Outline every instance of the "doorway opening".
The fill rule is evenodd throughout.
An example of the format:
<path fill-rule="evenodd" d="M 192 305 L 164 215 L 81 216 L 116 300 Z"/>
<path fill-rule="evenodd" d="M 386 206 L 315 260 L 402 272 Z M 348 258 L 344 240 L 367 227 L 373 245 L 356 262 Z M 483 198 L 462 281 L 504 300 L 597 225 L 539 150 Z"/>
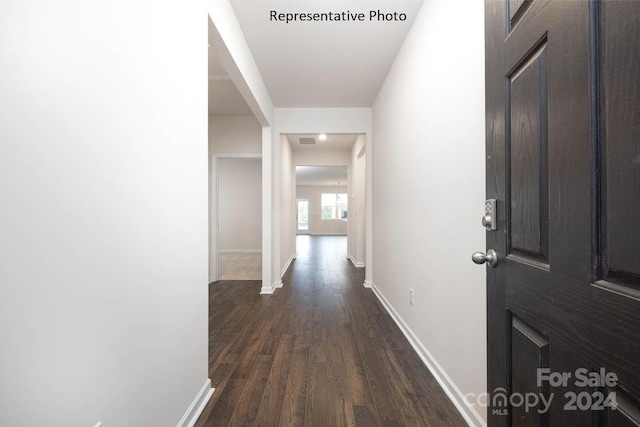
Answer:
<path fill-rule="evenodd" d="M 357 267 L 365 267 L 367 206 L 366 197 L 367 189 L 366 144 L 367 138 L 365 134 L 306 134 L 281 134 L 282 146 L 281 150 L 286 160 L 281 163 L 281 173 L 284 177 L 281 196 L 285 200 L 284 205 L 282 240 L 285 247 L 282 252 L 283 260 L 296 258 L 302 240 L 296 236 L 344 236 L 345 246 L 346 257 Z M 283 263 L 282 275 L 291 261 Z"/>
<path fill-rule="evenodd" d="M 309 234 L 309 206 L 310 200 L 306 199 L 297 199 L 296 202 L 297 207 L 296 214 L 297 231 L 296 234 Z"/>
<path fill-rule="evenodd" d="M 348 166 L 302 166 L 298 165 L 295 169 L 296 183 L 295 188 L 297 204 L 297 235 L 304 234 L 314 236 L 345 236 L 345 253 L 348 233 Z M 301 239 L 296 239 L 296 248 L 299 243 Z"/>
<path fill-rule="evenodd" d="M 218 253 L 218 280 L 261 280 L 262 266 L 262 160 L 258 158 L 219 158 L 217 162 L 218 182 L 218 224 L 217 231 Z"/>
<path fill-rule="evenodd" d="M 213 25 L 209 20 L 208 80 L 209 178 L 209 283 L 221 280 L 262 280 L 262 165 L 262 126 L 232 80 L 223 60 L 224 51 L 220 47 L 222 43 Z"/>

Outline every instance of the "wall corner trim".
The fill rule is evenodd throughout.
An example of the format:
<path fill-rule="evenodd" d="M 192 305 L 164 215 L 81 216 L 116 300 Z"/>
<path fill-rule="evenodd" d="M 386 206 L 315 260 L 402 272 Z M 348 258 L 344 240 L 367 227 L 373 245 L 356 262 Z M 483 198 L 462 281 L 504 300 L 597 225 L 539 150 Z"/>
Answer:
<path fill-rule="evenodd" d="M 285 264 L 281 271 L 281 274 L 280 278 L 282 278 L 288 269 L 295 258 L 295 256 L 293 255 L 291 255 L 288 260 Z M 280 287 L 282 287 L 282 283 L 280 280 Z"/>
<path fill-rule="evenodd" d="M 279 280 L 275 282 L 274 281 L 274 285 L 275 289 L 278 289 L 283 287 L 283 282 L 280 280 Z"/>
<path fill-rule="evenodd" d="M 365 262 L 357 262 L 353 256 L 349 254 L 348 257 L 348 258 L 351 262 L 356 268 L 361 268 L 365 267 Z"/>
<path fill-rule="evenodd" d="M 472 426 L 486 427 L 486 423 L 480 415 L 468 402 L 461 391 L 409 327 L 382 294 L 373 281 L 371 281 L 370 286 L 376 296 L 381 303 L 398 326 L 422 361 L 440 385 L 446 394 L 468 424 Z M 365 280 L 365 288 L 367 283 Z"/>
<path fill-rule="evenodd" d="M 370 289 L 372 288 L 373 282 L 370 280 L 365 280 L 363 283 L 363 287 Z"/>
<path fill-rule="evenodd" d="M 215 389 L 211 387 L 211 379 L 208 378 L 201 389 L 195 397 L 191 404 L 177 425 L 177 427 L 193 427 L 196 422 L 215 391 Z"/>
<path fill-rule="evenodd" d="M 260 294 L 267 295 L 274 294 L 275 292 L 276 286 L 276 282 L 275 282 L 270 286 L 262 286 L 260 293 Z"/>

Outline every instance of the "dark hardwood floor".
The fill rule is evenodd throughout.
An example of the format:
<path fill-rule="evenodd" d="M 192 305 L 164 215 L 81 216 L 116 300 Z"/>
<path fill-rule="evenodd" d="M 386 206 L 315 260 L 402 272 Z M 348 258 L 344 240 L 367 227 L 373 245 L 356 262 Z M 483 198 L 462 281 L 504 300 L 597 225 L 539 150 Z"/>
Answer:
<path fill-rule="evenodd" d="M 298 236 L 298 256 L 283 278 L 284 286 L 273 295 L 259 295 L 260 281 L 221 281 L 210 284 L 210 337 L 209 352 L 210 374 L 215 392 L 195 427 L 226 426 L 460 426 L 467 425 L 372 292 L 363 287 L 364 269 L 357 269 L 347 260 L 346 238 L 330 236 Z"/>

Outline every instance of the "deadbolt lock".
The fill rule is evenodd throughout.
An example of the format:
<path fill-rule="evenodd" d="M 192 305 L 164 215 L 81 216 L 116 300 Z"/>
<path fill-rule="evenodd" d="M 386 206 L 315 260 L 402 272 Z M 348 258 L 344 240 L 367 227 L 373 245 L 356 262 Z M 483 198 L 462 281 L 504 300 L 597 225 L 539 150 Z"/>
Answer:
<path fill-rule="evenodd" d="M 485 210 L 484 215 L 482 218 L 482 225 L 489 231 L 494 231 L 497 229 L 496 224 L 497 223 L 496 214 L 497 203 L 496 199 L 489 199 L 485 201 Z"/>

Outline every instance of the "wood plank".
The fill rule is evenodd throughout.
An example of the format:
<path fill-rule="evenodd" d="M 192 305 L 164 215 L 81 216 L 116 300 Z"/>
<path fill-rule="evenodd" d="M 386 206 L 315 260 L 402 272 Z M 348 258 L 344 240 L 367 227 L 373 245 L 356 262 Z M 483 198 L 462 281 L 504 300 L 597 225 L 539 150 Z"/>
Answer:
<path fill-rule="evenodd" d="M 214 396 L 205 409 L 196 427 L 224 425 L 296 426 L 309 425 L 317 426 L 446 425 L 465 425 L 463 420 L 371 291 L 362 287 L 364 270 L 352 266 L 346 257 L 346 249 L 335 245 L 346 244 L 345 238 L 311 237 L 310 254 L 301 254 L 283 278 L 284 287 L 271 296 L 259 296 L 255 281 L 223 281 L 210 284 L 210 376 L 218 384 Z M 401 392 L 401 407 L 394 396 Z"/>
<path fill-rule="evenodd" d="M 240 400 L 233 413 L 229 421 L 229 426 L 241 426 L 252 425 L 255 419 L 273 363 L 275 357 L 268 355 L 257 355 L 255 364 L 242 392 Z"/>
<path fill-rule="evenodd" d="M 304 426 L 325 427 L 332 427 L 338 424 L 335 414 L 336 401 L 335 390 L 327 372 L 327 362 L 313 362 L 309 364 L 309 370 L 307 382 L 307 395 Z"/>
<path fill-rule="evenodd" d="M 374 406 L 376 409 L 383 425 L 404 425 L 404 418 L 399 408 L 388 379 L 384 374 L 384 369 L 376 353 L 375 344 L 368 336 L 361 334 L 356 336 L 357 347 L 366 373 Z"/>
<path fill-rule="evenodd" d="M 280 416 L 280 425 L 285 426 L 298 425 L 302 425 L 304 421 L 306 406 L 306 387 L 309 357 L 310 340 L 309 335 L 301 334 L 296 337 L 285 393 L 282 404 L 282 408 Z"/>
<path fill-rule="evenodd" d="M 361 427 L 383 427 L 377 413 L 376 409 L 371 405 L 354 405 L 353 409 L 356 423 L 356 426 Z"/>
<path fill-rule="evenodd" d="M 281 412 L 281 403 L 283 401 L 289 374 L 295 341 L 295 335 L 283 335 L 280 340 L 275 354 L 273 366 L 268 378 L 264 393 L 257 413 L 254 425 L 268 427 L 278 425 Z"/>

